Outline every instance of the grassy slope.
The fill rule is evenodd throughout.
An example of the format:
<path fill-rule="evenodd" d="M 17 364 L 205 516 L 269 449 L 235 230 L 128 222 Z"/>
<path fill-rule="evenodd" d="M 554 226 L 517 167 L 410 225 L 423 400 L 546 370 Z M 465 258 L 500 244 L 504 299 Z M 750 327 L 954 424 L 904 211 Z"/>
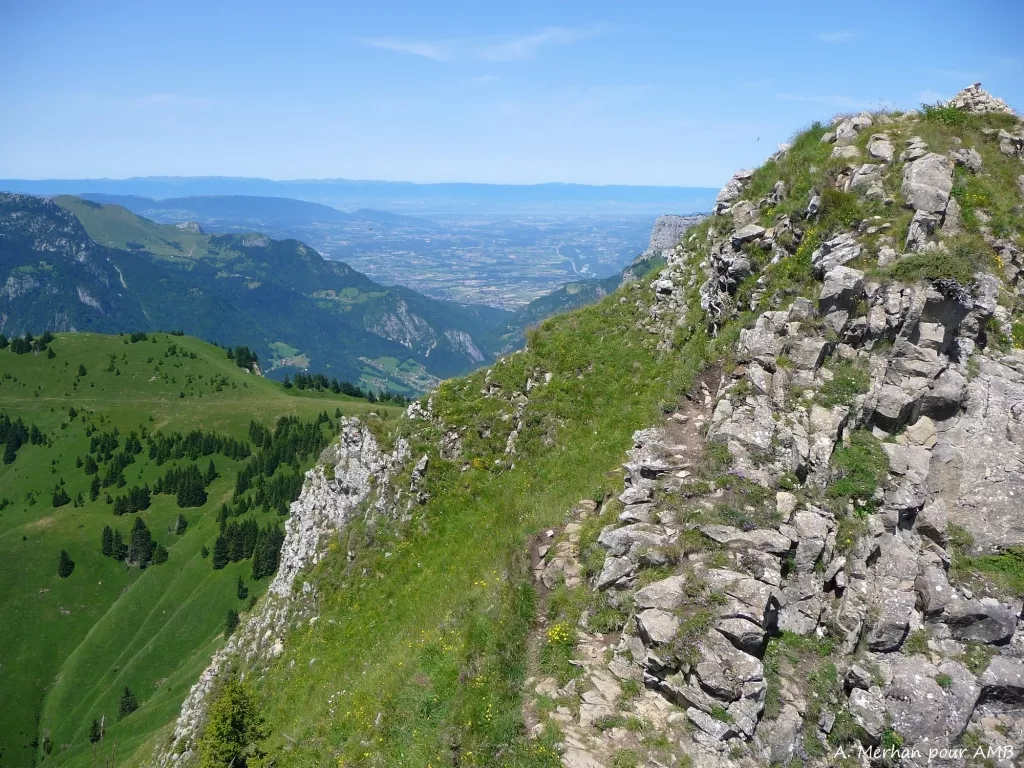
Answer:
<path fill-rule="evenodd" d="M 155 223 L 136 215 L 125 208 L 115 205 L 102 206 L 96 203 L 69 195 L 54 197 L 54 202 L 75 214 L 94 240 L 116 248 L 127 250 L 141 246 L 147 251 L 155 255 L 165 257 L 180 257 L 190 254 L 195 258 L 201 258 L 212 254 L 208 236 L 185 231 L 175 226 Z"/>
<path fill-rule="evenodd" d="M 144 425 L 151 431 L 211 430 L 246 439 L 250 418 L 270 424 L 280 415 L 294 414 L 307 419 L 340 406 L 346 414 L 363 414 L 372 407 L 363 401 L 285 391 L 278 384 L 247 374 L 225 358 L 224 351 L 191 338 L 154 334 L 146 341 L 127 345 L 122 337 L 73 334 L 59 335 L 51 345 L 57 357 L 18 355 L 0 349 L 0 411 L 38 425 L 52 440 L 53 446 L 24 446 L 13 465 L 0 465 L 0 495 L 13 503 L 0 513 L 0 610 L 4 618 L 4 642 L 0 648 L 0 766 L 31 765 L 38 715 L 41 739 L 48 735 L 56 745 L 47 762 L 75 764 L 93 717 L 116 715 L 119 691 L 128 683 L 143 707 L 109 733 L 127 746 L 170 718 L 218 643 L 228 607 L 242 608 L 234 593 L 238 574 L 248 582 L 251 564 L 242 561 L 216 573 L 198 553 L 203 544 L 211 547 L 217 531 L 216 510 L 231 495 L 239 462 L 213 456 L 221 477 L 210 487 L 210 501 L 200 509 L 183 510 L 190 526 L 181 538 L 166 531 L 179 511 L 171 497 L 158 495 L 143 516 L 156 539 L 170 549 L 170 561 L 141 573 L 100 555 L 100 531 L 107 523 L 127 534 L 135 516 L 113 517 L 102 496 L 82 507 L 51 508 L 50 494 L 61 477 L 73 499 L 80 491 L 87 500 L 90 479 L 74 463 L 89 450 L 83 422 L 87 419 L 105 431 L 117 426 L 123 435 Z M 163 473 L 143 456 L 125 472 L 129 487 Z M 60 549 L 66 548 L 77 565 L 70 579 L 59 579 L 55 570 Z M 162 356 L 171 343 L 198 357 Z M 83 412 L 63 430 L 70 405 Z M 74 387 L 79 363 L 85 364 L 88 374 Z M 216 393 L 213 378 L 227 377 L 229 384 Z M 115 354 L 120 375 L 104 371 Z M 35 490 L 39 501 L 30 506 L 24 494 Z M 63 744 L 73 745 L 65 759 L 59 759 Z M 152 380 L 159 361 L 162 377 Z"/>
<path fill-rule="evenodd" d="M 661 357 L 654 349 L 657 338 L 635 328 L 645 311 L 615 295 L 590 308 L 546 321 L 527 352 L 511 356 L 492 370 L 506 392 L 521 390 L 534 367 L 554 373 L 553 382 L 532 392 L 514 470 L 494 469 L 512 422 L 500 418 L 511 406 L 480 396 L 484 373 L 445 383 L 433 396 L 435 408 L 448 424 L 468 425 L 465 453 L 457 464 L 439 459 L 429 441 L 437 439 L 419 424 L 405 427 L 416 448 L 433 452 L 428 477 L 432 497 L 399 542 L 383 529 L 354 565 L 347 566 L 342 549 L 327 558 L 315 574 L 323 594 L 322 621 L 289 637 L 283 659 L 260 684 L 274 731 L 271 743 L 289 765 L 425 766 L 460 765 L 550 765 L 553 758 L 545 743 L 528 744 L 520 738 L 519 684 L 523 670 L 523 642 L 531 611 L 530 588 L 521 561 L 527 535 L 561 521 L 572 503 L 622 487 L 617 471 L 634 430 L 652 422 L 665 398 L 675 402 L 709 355 L 704 333 L 697 333 L 674 354 Z M 357 578 L 363 566 L 378 578 Z M 353 530 L 351 542 L 358 542 L 365 532 Z"/>

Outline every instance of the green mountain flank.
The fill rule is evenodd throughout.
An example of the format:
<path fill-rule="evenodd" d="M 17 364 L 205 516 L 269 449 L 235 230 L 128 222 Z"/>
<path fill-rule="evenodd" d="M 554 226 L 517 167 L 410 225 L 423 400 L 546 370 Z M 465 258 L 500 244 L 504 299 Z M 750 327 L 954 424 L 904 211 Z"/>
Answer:
<path fill-rule="evenodd" d="M 156 224 L 120 208 L 64 196 L 53 202 L 28 196 L 0 194 L 0 263 L 5 288 L 0 296 L 0 331 L 16 336 L 27 330 L 119 332 L 172 329 L 231 346 L 246 345 L 253 349 L 273 375 L 306 368 L 374 388 L 410 393 L 424 390 L 441 378 L 463 373 L 492 359 L 497 342 L 490 329 L 508 314 L 489 307 L 468 307 L 430 299 L 407 289 L 380 286 L 341 262 L 331 262 L 296 240 L 275 241 L 261 234 L 207 235 L 195 229 Z"/>
<path fill-rule="evenodd" d="M 131 757 L 153 765 L 426 766 L 855 765 L 869 749 L 871 764 L 897 764 L 931 748 L 964 749 L 955 765 L 1005 761 L 1021 743 L 1024 664 L 1020 654 L 1021 442 L 1024 395 L 1024 322 L 1018 278 L 1023 265 L 1024 125 L 1011 110 L 975 85 L 949 103 L 912 112 L 851 115 L 808 128 L 756 170 L 739 172 L 720 192 L 715 214 L 684 234 L 656 278 L 632 282 L 593 305 L 545 320 L 528 334 L 528 347 L 464 378 L 446 381 L 393 422 L 347 422 L 304 485 L 275 584 L 194 685 L 176 721 Z"/>
<path fill-rule="evenodd" d="M 90 727 L 101 722 L 104 744 L 117 743 L 122 757 L 176 714 L 189 687 L 224 639 L 226 616 L 232 610 L 245 616 L 253 599 L 264 593 L 278 552 L 259 548 L 260 530 L 284 529 L 288 504 L 298 496 L 303 474 L 337 427 L 338 416 L 396 412 L 355 398 L 288 389 L 243 369 L 221 349 L 189 337 L 158 333 L 117 336 L 62 334 L 39 336 L 26 352 L 3 339 L 0 350 L 0 605 L 4 618 L 4 642 L 0 652 L 0 766 L 26 766 L 79 756 L 91 765 Z M 236 544 L 220 527 L 224 505 L 231 509 L 225 527 L 257 528 L 256 537 L 218 563 L 218 542 Z M 128 719 L 117 719 L 124 690 L 129 688 L 138 707 Z M 242 476 L 248 477 L 246 491 L 236 494 Z"/>

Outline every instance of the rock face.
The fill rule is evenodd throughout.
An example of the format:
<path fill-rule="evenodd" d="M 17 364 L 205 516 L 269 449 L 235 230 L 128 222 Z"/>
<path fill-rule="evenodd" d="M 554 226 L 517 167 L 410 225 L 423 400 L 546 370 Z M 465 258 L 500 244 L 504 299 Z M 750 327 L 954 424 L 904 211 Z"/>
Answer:
<path fill-rule="evenodd" d="M 901 193 L 910 207 L 917 211 L 932 213 L 940 213 L 945 211 L 952 188 L 952 180 L 953 164 L 946 158 L 931 152 L 905 165 Z"/>
<path fill-rule="evenodd" d="M 188 764 L 205 718 L 210 695 L 219 677 L 233 667 L 245 667 L 267 662 L 284 654 L 286 633 L 298 623 L 309 619 L 311 591 L 309 583 L 297 584 L 297 577 L 304 569 L 317 563 L 323 555 L 325 537 L 348 521 L 367 502 L 374 483 L 380 488 L 386 488 L 395 469 L 408 459 L 408 446 L 400 440 L 393 453 L 383 455 L 369 430 L 356 419 L 342 420 L 339 439 L 321 455 L 321 465 L 307 472 L 302 494 L 291 506 L 279 567 L 265 598 L 215 655 L 183 703 L 170 743 L 158 750 L 154 762 L 161 766 Z M 334 479 L 328 479 L 323 470 L 326 465 L 334 467 Z"/>
<path fill-rule="evenodd" d="M 602 529 L 589 556 L 602 565 L 585 585 L 626 615 L 619 637 L 598 644 L 581 618 L 584 676 L 573 683 L 586 702 L 643 719 L 700 765 L 824 764 L 832 735 L 867 747 L 882 745 L 894 730 L 906 747 L 943 749 L 969 738 L 1009 745 L 1024 739 L 1024 602 L 979 574 L 969 586 L 961 572 L 967 555 L 996 555 L 1024 545 L 1024 350 L 992 346 L 985 327 L 1011 322 L 1007 306 L 1021 296 L 1018 239 L 980 230 L 1004 274 L 980 271 L 966 285 L 946 277 L 905 283 L 871 276 L 870 260 L 893 266 L 909 254 L 942 259 L 967 218 L 953 194 L 953 173 L 990 174 L 978 149 L 955 142 L 949 156 L 932 151 L 915 130 L 919 116 L 864 115 L 838 120 L 822 138 L 832 156 L 853 160 L 828 182 L 877 206 L 902 200 L 913 212 L 904 242 L 897 242 L 886 214 L 826 232 L 815 231 L 825 195 L 813 186 L 798 214 L 765 221 L 787 192 L 781 181 L 764 199 L 749 195 L 750 171 L 736 173 L 721 193 L 707 241 L 685 237 L 649 289 L 654 297 L 649 330 L 666 336 L 702 321 L 712 335 L 741 310 L 752 318 L 735 332 L 734 367 L 721 373 L 660 427 L 638 431 L 623 468 L 627 484 L 615 502 L 616 518 Z M 582 712 L 557 719 L 580 764 L 610 765 L 617 748 L 645 749 L 637 741 L 598 729 Z M 878 482 L 849 496 L 836 491 L 845 476 L 836 457 L 869 442 L 882 465 Z M 758 268 L 807 255 L 816 283 L 779 298 Z M 1010 112 L 974 86 L 954 98 L 954 107 L 975 113 Z M 643 683 L 642 705 L 603 695 L 602 675 Z M 730 467 L 711 478 L 694 450 L 729 453 Z M 843 398 L 833 394 L 853 368 L 864 382 Z M 678 708 L 675 718 L 653 715 L 654 695 Z M 989 140 L 1017 149 L 1016 132 L 990 132 Z M 651 765 L 669 765 L 682 758 L 647 753 Z M 755 500 L 735 492 L 748 483 L 761 489 Z M 971 654 L 993 657 L 986 671 Z M 816 647 L 828 660 L 795 649 Z M 899 146 L 903 172 L 893 172 Z M 697 429 L 680 436 L 679 423 Z M 700 308 L 683 300 L 688 289 Z"/>

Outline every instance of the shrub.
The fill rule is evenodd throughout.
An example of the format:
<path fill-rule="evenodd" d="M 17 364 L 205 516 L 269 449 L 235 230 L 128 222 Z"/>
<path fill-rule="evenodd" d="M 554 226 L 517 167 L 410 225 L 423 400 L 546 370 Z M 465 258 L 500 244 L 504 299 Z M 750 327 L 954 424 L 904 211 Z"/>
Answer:
<path fill-rule="evenodd" d="M 850 433 L 849 446 L 838 447 L 832 456 L 832 463 L 838 475 L 837 480 L 828 488 L 827 495 L 832 499 L 855 498 L 870 500 L 888 472 L 888 458 L 882 449 L 880 441 L 869 432 L 861 429 Z"/>

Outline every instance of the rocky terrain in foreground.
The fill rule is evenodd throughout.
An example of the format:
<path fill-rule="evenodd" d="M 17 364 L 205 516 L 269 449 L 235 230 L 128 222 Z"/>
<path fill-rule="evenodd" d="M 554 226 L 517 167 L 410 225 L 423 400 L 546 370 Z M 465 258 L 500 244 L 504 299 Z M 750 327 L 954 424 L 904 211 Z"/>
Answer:
<path fill-rule="evenodd" d="M 633 282 L 605 301 L 635 307 L 638 327 L 668 356 L 705 335 L 728 352 L 705 362 L 686 399 L 663 406 L 663 420 L 635 433 L 616 494 L 578 502 L 564 522 L 533 539 L 531 574 L 540 602 L 523 690 L 523 728 L 538 745 L 553 744 L 557 762 L 572 768 L 640 766 L 896 765 L 1019 766 L 1024 742 L 1024 512 L 1024 328 L 1021 299 L 1024 123 L 1004 104 L 973 85 L 948 104 L 915 112 L 850 115 L 801 134 L 757 170 L 738 172 L 720 192 L 714 216 L 681 234 L 657 279 Z M 351 423 L 292 509 L 281 579 L 295 580 L 273 594 L 194 689 L 160 764 L 183 764 L 192 754 L 213 677 L 229 669 L 263 669 L 291 643 L 281 604 L 306 617 L 316 604 L 299 575 L 346 521 L 358 515 L 405 517 L 427 498 L 419 483 L 441 462 L 459 462 L 476 434 L 439 416 L 432 397 L 408 410 L 403 433 L 434 440 L 423 454 L 400 439 L 387 454 L 364 427 Z M 533 427 L 538 393 L 560 384 L 548 370 L 532 369 L 514 391 L 499 385 L 497 366 L 482 379 L 483 402 L 501 410 L 503 449 L 494 464 L 513 472 Z M 539 442 L 557 445 L 554 427 Z"/>

